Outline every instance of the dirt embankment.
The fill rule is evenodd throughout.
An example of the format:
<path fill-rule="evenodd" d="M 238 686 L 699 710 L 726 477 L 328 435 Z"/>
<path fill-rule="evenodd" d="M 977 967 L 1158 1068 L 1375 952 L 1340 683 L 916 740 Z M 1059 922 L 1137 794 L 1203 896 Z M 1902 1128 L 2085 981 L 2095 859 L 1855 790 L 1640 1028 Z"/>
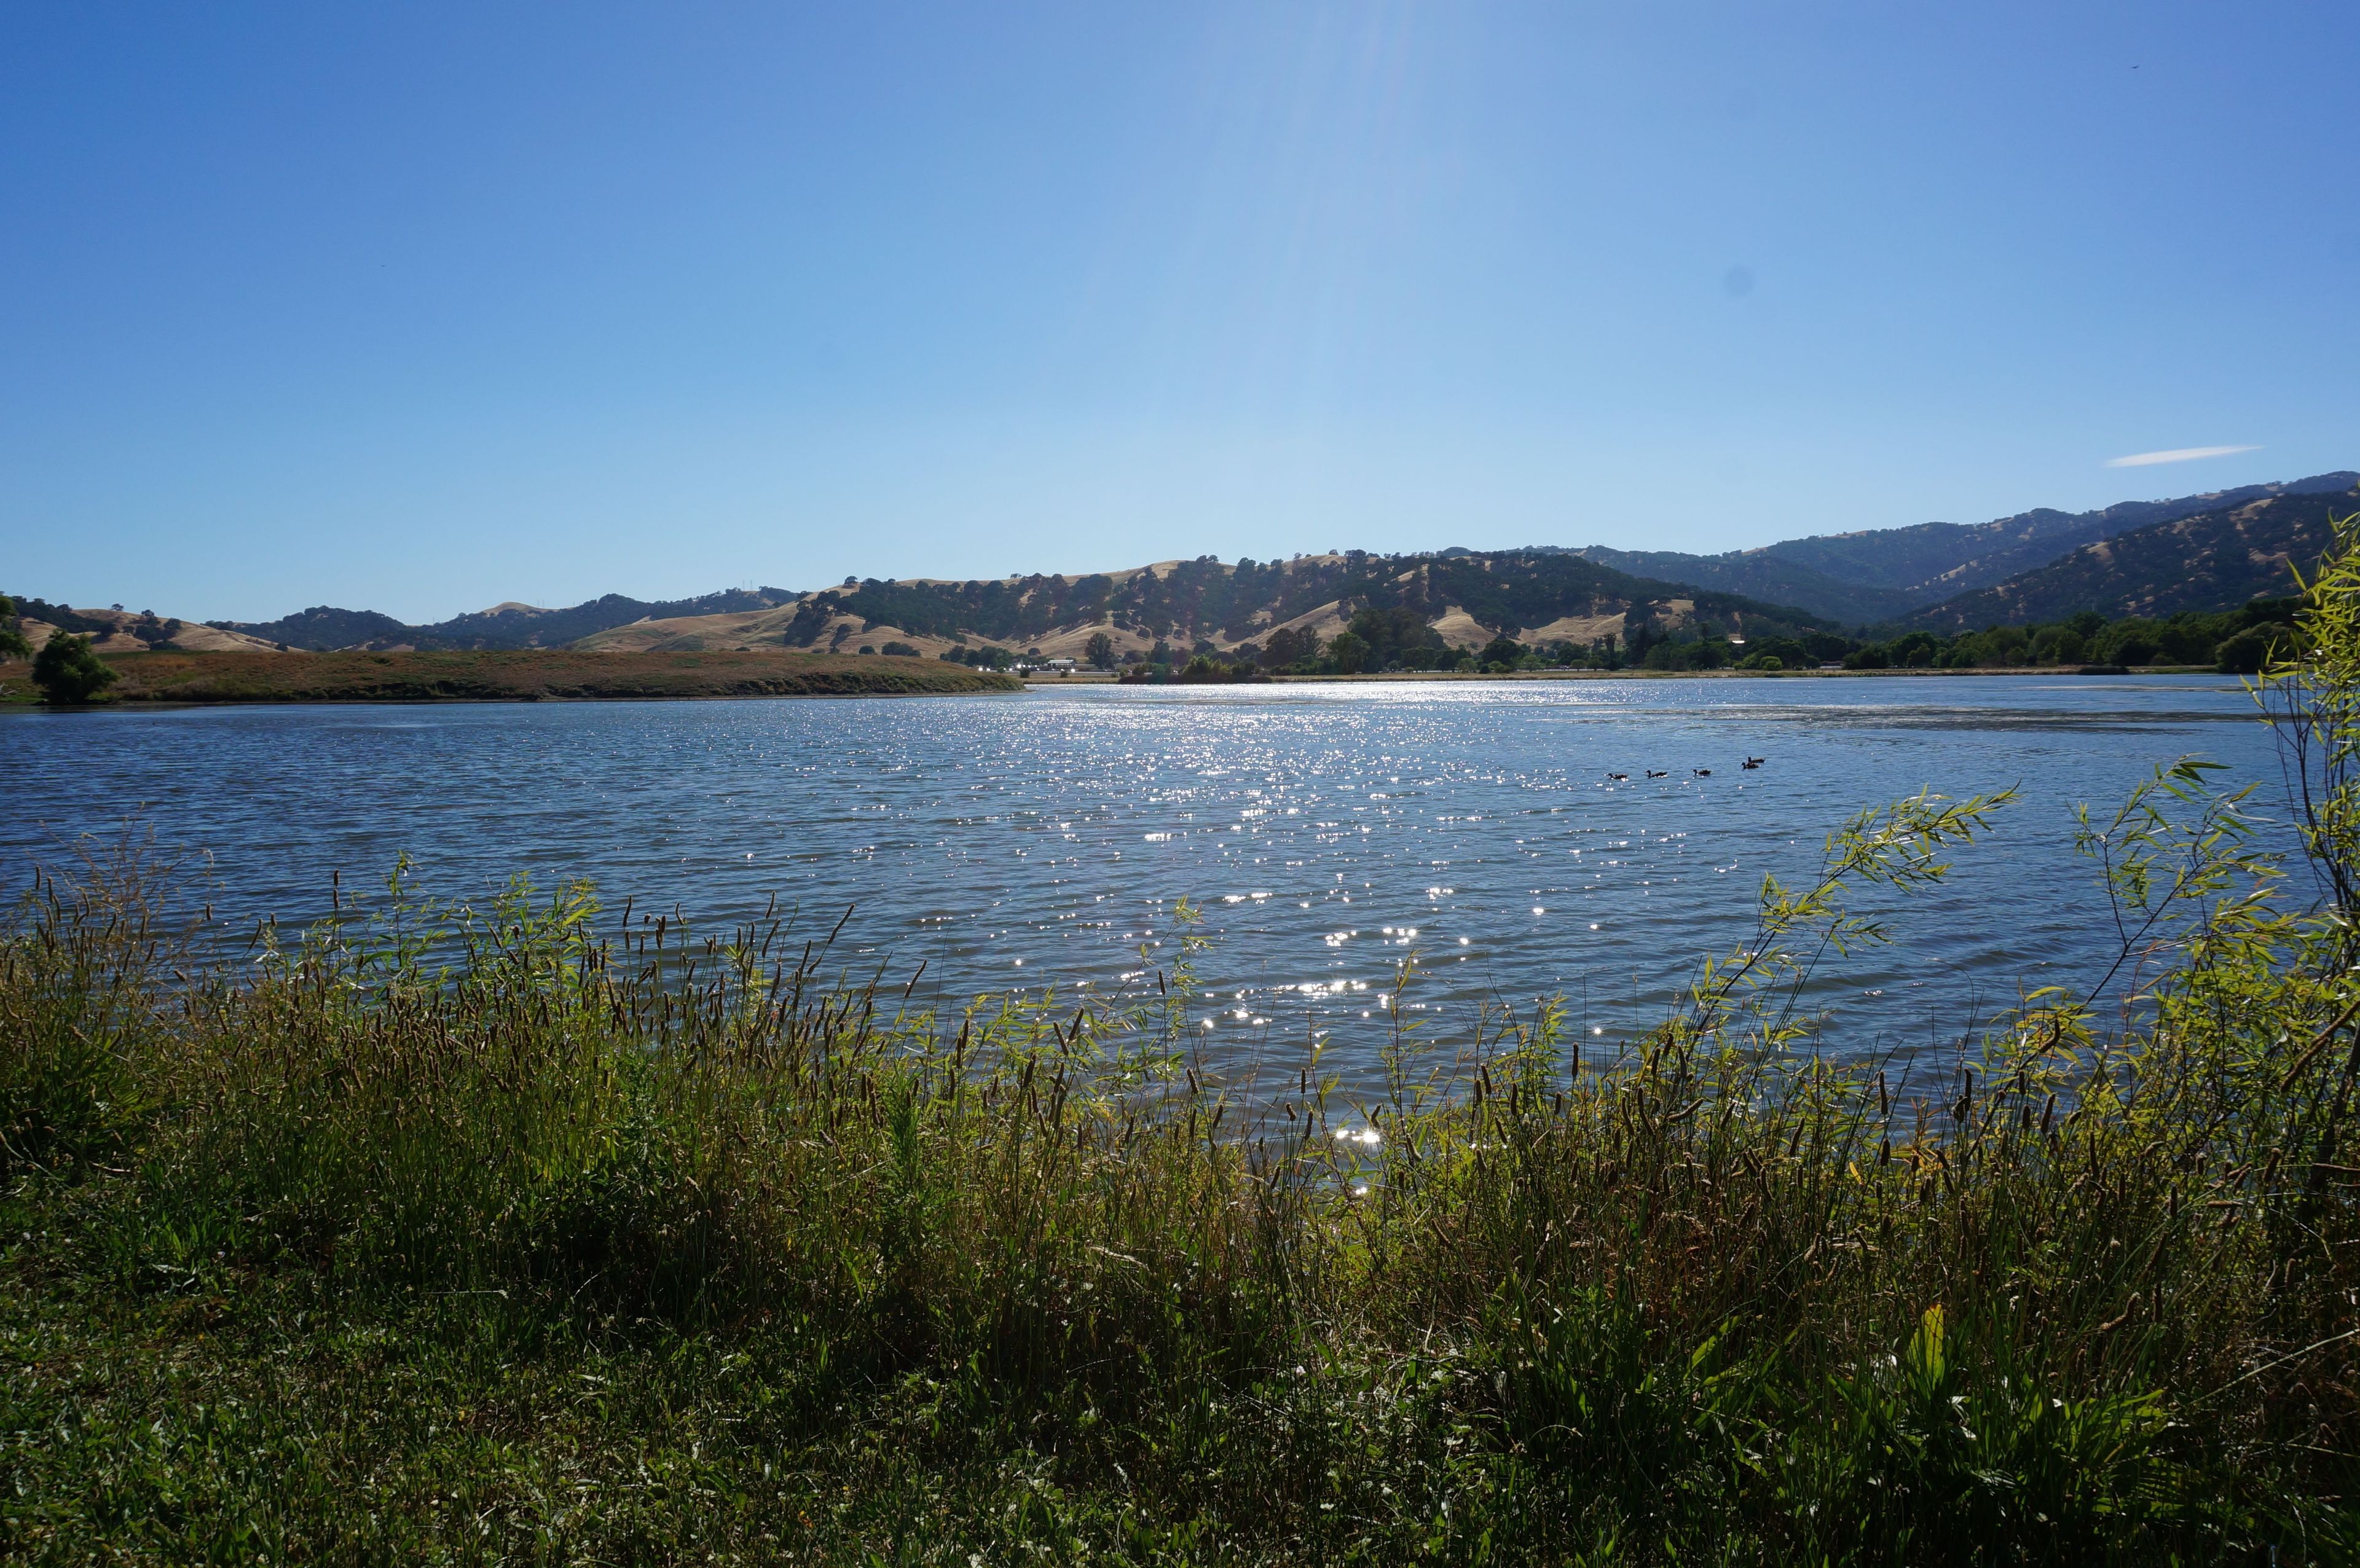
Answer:
<path fill-rule="evenodd" d="M 410 652 L 143 654 L 111 659 L 122 677 L 108 696 L 116 701 L 213 702 L 486 701 L 738 697 L 912 695 L 1022 691 L 1022 681 L 938 660 L 881 657 L 844 657 L 768 651 L 588 652 L 553 649 Z"/>

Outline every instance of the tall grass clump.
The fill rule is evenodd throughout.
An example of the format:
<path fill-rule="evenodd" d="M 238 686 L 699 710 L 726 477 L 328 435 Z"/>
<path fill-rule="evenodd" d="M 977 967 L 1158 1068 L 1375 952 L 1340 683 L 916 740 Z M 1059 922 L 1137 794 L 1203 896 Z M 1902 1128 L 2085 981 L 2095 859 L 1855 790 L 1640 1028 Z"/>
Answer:
<path fill-rule="evenodd" d="M 38 884 L 0 943 L 0 1157 L 6 1172 L 0 1518 L 16 1555 L 410 1560 L 2281 1562 L 2351 1561 L 2360 1419 L 2360 532 L 2350 523 L 2308 596 L 2302 638 L 2255 690 L 2284 738 L 2295 855 L 2271 852 L 2261 796 L 2183 760 L 2079 828 L 2119 937 L 2111 972 L 2027 997 L 1938 1081 L 1902 1083 L 1817 1049 L 1811 980 L 1885 932 L 1864 909 L 1937 881 L 2011 800 L 1924 795 L 1855 816 L 1805 884 L 1765 883 L 1754 930 L 1643 1040 L 1586 1052 L 1554 1004 L 1492 1013 L 1448 1040 L 1395 1022 L 1382 1095 L 1348 1105 L 1308 1044 L 1278 1083 L 1227 1083 L 1196 1052 L 1189 955 L 1118 1001 L 1007 996 L 944 1014 L 775 920 L 709 939 L 574 889 L 438 906 L 404 885 L 292 941 L 173 917 L 172 881 L 130 853 Z"/>

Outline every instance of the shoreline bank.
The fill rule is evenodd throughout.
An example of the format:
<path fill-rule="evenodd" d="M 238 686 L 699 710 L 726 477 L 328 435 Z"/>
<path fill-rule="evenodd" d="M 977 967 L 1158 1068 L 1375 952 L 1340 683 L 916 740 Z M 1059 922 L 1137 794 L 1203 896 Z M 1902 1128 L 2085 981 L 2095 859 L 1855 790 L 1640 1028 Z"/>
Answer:
<path fill-rule="evenodd" d="M 2196 665 L 2124 667 L 2054 666 L 1860 670 L 1686 670 L 1554 669 L 1498 673 L 1402 670 L 1349 674 L 1274 674 L 1254 682 L 1125 682 L 1098 670 L 1063 675 L 991 671 L 947 662 L 890 657 L 737 650 L 590 653 L 563 648 L 379 653 L 355 651 L 323 653 L 169 652 L 104 656 L 121 678 L 97 706 L 256 703 L 712 700 L 753 697 L 853 697 L 982 694 L 1123 684 L 1204 687 L 1344 683 L 1437 683 L 1760 679 L 1781 680 L 1927 677 L 2187 676 L 2221 674 L 2215 667 Z M 37 705 L 28 666 L 0 666 L 0 708 Z"/>
<path fill-rule="evenodd" d="M 1202 686 L 1208 689 L 1273 684 L 1401 682 L 1521 682 L 1573 681 L 1761 679 L 1765 680 L 1939 677 L 2180 676 L 2223 674 L 2217 667 L 2207 665 L 2151 666 L 2053 666 L 1882 669 L 1878 670 L 1686 670 L 1552 669 L 1499 673 L 1401 670 L 1349 674 L 1271 674 L 1265 681 L 1153 681 L 1131 683 L 1141 686 Z M 1086 679 L 1030 675 L 1023 677 L 1028 687 L 1123 684 L 1108 676 L 1095 672 Z"/>
<path fill-rule="evenodd" d="M 407 652 L 257 653 L 153 653 L 107 657 L 119 678 L 103 705 L 310 702 L 390 702 L 673 700 L 757 697 L 951 695 L 1018 692 L 1023 686 L 1015 677 L 956 665 L 890 657 L 734 651 L 585 653 L 565 649 Z M 33 699 L 28 670 L 0 677 L 9 690 L 0 702 L 28 702 Z"/>

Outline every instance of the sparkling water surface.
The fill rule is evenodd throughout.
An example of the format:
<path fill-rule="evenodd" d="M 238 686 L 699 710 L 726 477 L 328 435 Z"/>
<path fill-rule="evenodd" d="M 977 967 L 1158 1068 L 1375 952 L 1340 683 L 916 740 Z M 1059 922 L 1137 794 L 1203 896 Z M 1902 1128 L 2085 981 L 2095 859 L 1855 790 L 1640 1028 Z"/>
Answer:
<path fill-rule="evenodd" d="M 1326 1030 L 1328 1061 L 1365 1084 L 1388 1027 L 1384 993 L 1403 959 L 1419 964 L 1407 1003 L 1444 1040 L 1482 1004 L 1561 994 L 1584 1040 L 1611 1044 L 1658 1019 L 1699 958 L 1743 942 L 1762 877 L 1807 877 L 1827 833 L 1853 811 L 1930 788 L 1953 797 L 2015 785 L 2025 794 L 1940 890 L 1893 909 L 1894 944 L 1830 965 L 1811 996 L 1838 1051 L 1943 1053 L 2024 988 L 2094 980 L 2116 950 L 2101 884 L 2071 847 L 2073 803 L 2109 807 L 2157 767 L 2192 753 L 2223 762 L 2277 805 L 2277 756 L 2244 690 L 2231 679 L 2025 677 L 1289 684 L 1242 688 L 1049 687 L 1010 697 L 212 708 L 0 716 L 0 860 L 15 879 L 133 819 L 203 870 L 217 909 L 300 924 L 327 911 L 330 873 L 371 888 L 406 851 L 428 892 L 476 898 L 520 872 L 541 883 L 589 877 L 610 905 L 681 910 L 708 931 L 759 914 L 773 893 L 819 935 L 852 909 L 834 954 L 864 978 L 880 964 L 897 985 L 926 962 L 922 993 L 946 1006 L 1011 987 L 1093 995 L 1147 981 L 1175 956 L 1175 901 L 1202 906 L 1204 1001 L 1191 1017 L 1209 1055 L 1262 1059 Z"/>

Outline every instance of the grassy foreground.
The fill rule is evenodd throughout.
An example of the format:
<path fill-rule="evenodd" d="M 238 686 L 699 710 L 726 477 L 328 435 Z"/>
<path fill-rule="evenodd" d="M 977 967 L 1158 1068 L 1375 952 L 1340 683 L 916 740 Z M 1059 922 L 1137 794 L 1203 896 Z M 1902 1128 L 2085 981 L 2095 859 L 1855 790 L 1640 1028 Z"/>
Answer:
<path fill-rule="evenodd" d="M 137 702 L 245 702 L 668 698 L 836 695 L 901 695 L 1022 691 L 1015 678 L 930 660 L 891 658 L 733 651 L 595 653 L 552 649 L 311 654 L 152 653 L 110 659 L 122 676 L 109 700 Z"/>
<path fill-rule="evenodd" d="M 1757 928 L 1637 1047 L 1584 1053 L 1553 1006 L 1494 1015 L 1453 1040 L 1395 1034 L 1379 1104 L 1340 1105 L 1307 1041 L 1278 1090 L 1248 1101 L 1190 1054 L 1198 1000 L 1185 959 L 1125 1007 L 1032 997 L 940 1017 L 912 1009 L 909 986 L 838 982 L 825 944 L 769 925 L 706 940 L 573 889 L 471 909 L 430 905 L 401 887 L 297 940 L 218 931 L 131 853 L 40 884 L 0 943 L 0 1544 L 17 1561 L 531 1562 L 2351 1562 L 2360 1545 L 2352 1490 L 2360 1447 L 2360 978 L 2352 920 L 2360 867 L 2360 574 L 2347 558 L 2315 588 L 2304 655 L 2266 688 L 2303 793 L 2303 862 L 2284 867 L 2252 847 L 2248 804 L 2183 765 L 2084 826 L 2083 845 L 2115 896 L 2123 962 L 2087 994 L 2035 996 L 1939 1083 L 1900 1084 L 1818 1056 L 1796 993 L 1819 959 L 1879 939 L 1852 899 L 1927 885 L 2009 801 L 1922 797 L 1863 815 L 1832 835 L 1818 878 L 1763 889 Z"/>

